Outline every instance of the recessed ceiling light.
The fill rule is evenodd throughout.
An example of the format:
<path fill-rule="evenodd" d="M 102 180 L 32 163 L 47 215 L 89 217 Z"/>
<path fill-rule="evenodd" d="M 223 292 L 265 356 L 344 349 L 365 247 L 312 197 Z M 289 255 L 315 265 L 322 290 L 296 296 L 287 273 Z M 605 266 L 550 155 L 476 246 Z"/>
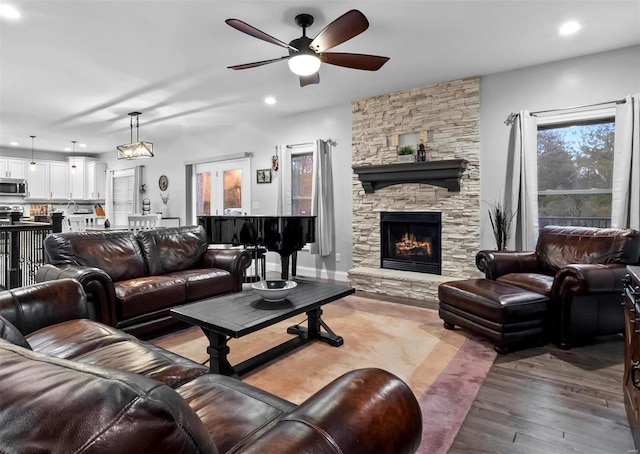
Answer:
<path fill-rule="evenodd" d="M 0 4 L 0 17 L 4 17 L 10 19 L 19 19 L 21 16 L 17 9 L 16 9 L 12 6 L 4 4 Z"/>
<path fill-rule="evenodd" d="M 83 143 L 79 143 L 81 144 L 78 144 L 80 148 L 86 148 L 87 146 L 87 144 Z"/>
<path fill-rule="evenodd" d="M 10 142 L 10 145 L 13 146 L 18 146 L 19 144 L 18 142 L 14 141 Z"/>
<path fill-rule="evenodd" d="M 269 96 L 265 98 L 264 102 L 269 105 L 272 105 L 276 103 L 276 99 L 274 97 L 270 96 Z"/>
<path fill-rule="evenodd" d="M 580 25 L 578 22 L 574 21 L 570 21 L 565 23 L 560 27 L 558 31 L 560 35 L 566 36 L 571 35 L 575 33 L 580 29 Z"/>

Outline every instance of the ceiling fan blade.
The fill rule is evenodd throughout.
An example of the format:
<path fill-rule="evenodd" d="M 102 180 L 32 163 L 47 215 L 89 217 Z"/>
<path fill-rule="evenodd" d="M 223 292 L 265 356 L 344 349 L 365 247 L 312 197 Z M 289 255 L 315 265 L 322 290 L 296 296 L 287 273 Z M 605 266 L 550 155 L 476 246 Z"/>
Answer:
<path fill-rule="evenodd" d="M 286 43 L 264 32 L 240 20 L 236 19 L 227 19 L 225 22 L 232 27 L 251 36 L 273 44 L 275 44 L 281 47 L 297 51 L 299 50 Z"/>
<path fill-rule="evenodd" d="M 323 29 L 310 44 L 310 47 L 317 53 L 323 52 L 356 36 L 364 31 L 368 28 L 369 23 L 365 16 L 358 10 L 350 10 L 332 22 Z"/>
<path fill-rule="evenodd" d="M 284 60 L 289 58 L 289 56 L 283 56 L 283 57 L 267 60 L 236 65 L 226 67 L 229 69 L 239 70 L 253 68 L 264 65 Z"/>
<path fill-rule="evenodd" d="M 319 73 L 317 72 L 313 74 L 308 76 L 300 76 L 300 86 L 303 87 L 307 85 L 314 84 L 318 84 L 320 79 L 319 77 Z"/>
<path fill-rule="evenodd" d="M 345 53 L 334 53 L 330 52 L 320 54 L 319 57 L 322 62 L 334 65 L 350 68 L 364 70 L 375 71 L 381 68 L 390 58 L 381 56 L 363 54 Z"/>

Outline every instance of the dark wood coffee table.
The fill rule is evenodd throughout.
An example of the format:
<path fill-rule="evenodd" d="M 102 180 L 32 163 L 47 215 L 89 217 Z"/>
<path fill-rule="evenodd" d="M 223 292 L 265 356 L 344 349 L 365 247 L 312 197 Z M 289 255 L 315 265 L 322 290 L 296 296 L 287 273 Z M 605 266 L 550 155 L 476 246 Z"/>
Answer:
<path fill-rule="evenodd" d="M 233 376 L 240 376 L 292 350 L 313 340 L 322 341 L 339 348 L 343 343 L 343 339 L 332 331 L 321 318 L 322 311 L 321 306 L 354 293 L 356 289 L 346 286 L 296 279 L 297 286 L 284 301 L 275 303 L 266 302 L 252 290 L 248 290 L 198 301 L 171 309 L 170 313 L 175 318 L 200 327 L 208 338 L 210 344 L 207 350 L 210 356 L 210 372 Z M 226 343 L 229 337 L 238 338 L 262 329 L 301 313 L 307 313 L 307 327 L 295 325 L 288 328 L 287 332 L 297 336 L 264 352 L 233 366 L 229 363 L 227 356 L 230 350 Z"/>

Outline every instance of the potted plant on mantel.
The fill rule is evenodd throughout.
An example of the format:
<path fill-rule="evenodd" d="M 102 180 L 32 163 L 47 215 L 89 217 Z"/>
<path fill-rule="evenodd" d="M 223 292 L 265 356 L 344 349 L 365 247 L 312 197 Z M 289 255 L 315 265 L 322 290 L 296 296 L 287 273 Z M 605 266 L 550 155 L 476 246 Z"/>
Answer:
<path fill-rule="evenodd" d="M 411 146 L 406 145 L 404 146 L 398 147 L 397 152 L 397 158 L 398 162 L 413 162 L 415 161 L 414 150 Z"/>

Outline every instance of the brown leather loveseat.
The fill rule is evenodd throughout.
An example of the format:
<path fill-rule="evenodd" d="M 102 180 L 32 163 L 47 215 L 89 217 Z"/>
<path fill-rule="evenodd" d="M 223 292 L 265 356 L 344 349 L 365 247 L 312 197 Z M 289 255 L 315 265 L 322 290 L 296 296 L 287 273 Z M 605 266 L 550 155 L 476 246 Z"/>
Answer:
<path fill-rule="evenodd" d="M 249 252 L 239 249 L 208 249 L 208 242 L 202 226 L 184 226 L 143 231 L 136 233 L 123 231 L 54 233 L 45 237 L 44 246 L 46 264 L 39 269 L 36 275 L 37 282 L 63 278 L 73 278 L 81 282 L 90 299 L 95 306 L 97 320 L 137 336 L 178 323 L 168 314 L 171 307 L 204 298 L 231 292 L 241 291 L 244 271 L 250 264 L 251 258 Z"/>
<path fill-rule="evenodd" d="M 420 443 L 422 423 L 420 408 L 412 392 L 402 380 L 382 369 L 359 369 L 339 377 L 298 406 L 234 378 L 208 373 L 208 368 L 111 327 L 91 320 L 92 310 L 81 285 L 73 279 L 60 279 L 0 293 L 0 451 L 20 453 L 44 452 L 71 453 L 259 453 L 263 454 L 334 453 L 415 453 Z"/>
<path fill-rule="evenodd" d="M 619 333 L 623 333 L 624 321 L 622 301 L 623 281 L 627 264 L 636 264 L 640 259 L 640 232 L 631 229 L 547 226 L 540 232 L 535 251 L 480 251 L 475 258 L 479 270 L 485 273 L 486 278 L 541 294 L 549 298 L 550 304 L 548 315 L 554 339 L 558 346 L 565 349 L 595 336 Z"/>

